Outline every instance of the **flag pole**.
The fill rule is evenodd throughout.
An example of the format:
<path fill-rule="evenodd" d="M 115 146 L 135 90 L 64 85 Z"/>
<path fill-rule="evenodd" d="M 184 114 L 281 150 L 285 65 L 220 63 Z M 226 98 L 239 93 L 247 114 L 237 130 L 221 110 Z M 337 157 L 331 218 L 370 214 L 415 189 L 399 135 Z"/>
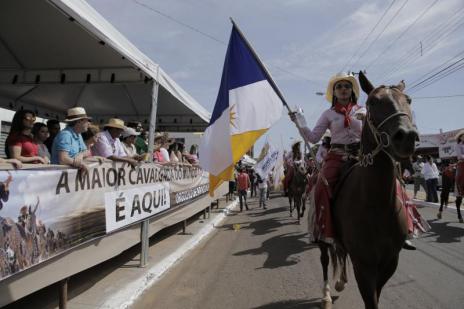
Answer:
<path fill-rule="evenodd" d="M 233 26 L 237 31 L 244 42 L 251 52 L 253 56 L 262 69 L 268 81 L 284 105 L 287 109 L 289 114 L 294 113 L 290 108 L 277 85 L 275 83 L 271 75 L 251 45 L 245 37 L 240 29 L 235 22 L 231 16 L 230 20 Z M 294 122 L 297 128 L 301 135 L 303 135 L 302 128 L 298 124 Z M 305 144 L 310 150 L 311 148 L 308 142 L 303 138 Z M 315 158 L 312 151 L 310 151 L 312 157 L 315 161 Z"/>

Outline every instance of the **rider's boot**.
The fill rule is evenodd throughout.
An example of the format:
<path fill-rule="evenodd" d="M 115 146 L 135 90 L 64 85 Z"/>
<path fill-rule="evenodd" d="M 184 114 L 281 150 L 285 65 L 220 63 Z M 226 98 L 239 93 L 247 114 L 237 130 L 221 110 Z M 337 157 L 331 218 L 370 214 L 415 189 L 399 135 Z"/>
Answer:
<path fill-rule="evenodd" d="M 403 245 L 403 249 L 410 250 L 416 250 L 416 248 L 412 243 L 410 240 L 405 240 L 404 244 Z"/>

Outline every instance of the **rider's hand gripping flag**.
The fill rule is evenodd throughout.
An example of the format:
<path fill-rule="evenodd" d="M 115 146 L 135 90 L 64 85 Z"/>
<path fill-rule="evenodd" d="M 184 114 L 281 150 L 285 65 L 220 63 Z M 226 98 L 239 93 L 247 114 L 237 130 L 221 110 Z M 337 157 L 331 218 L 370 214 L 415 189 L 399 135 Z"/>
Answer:
<path fill-rule="evenodd" d="M 210 195 L 213 196 L 215 189 L 224 181 L 232 180 L 235 163 L 249 150 L 259 137 L 265 133 L 281 116 L 284 102 L 283 98 L 268 72 L 235 24 L 234 23 L 231 34 L 225 59 L 219 92 L 209 125 L 206 129 L 199 148 L 200 164 L 203 169 L 210 173 Z"/>

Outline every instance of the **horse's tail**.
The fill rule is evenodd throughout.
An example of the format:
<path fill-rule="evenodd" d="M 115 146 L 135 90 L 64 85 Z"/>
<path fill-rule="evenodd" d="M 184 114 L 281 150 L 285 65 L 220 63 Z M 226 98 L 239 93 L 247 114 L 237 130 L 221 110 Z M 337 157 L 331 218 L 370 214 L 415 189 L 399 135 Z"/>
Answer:
<path fill-rule="evenodd" d="M 330 246 L 329 247 L 329 253 L 331 258 L 333 270 L 333 274 L 334 278 L 338 276 L 340 269 L 343 271 L 344 268 L 347 260 L 347 253 L 345 249 L 339 244 L 335 243 Z"/>

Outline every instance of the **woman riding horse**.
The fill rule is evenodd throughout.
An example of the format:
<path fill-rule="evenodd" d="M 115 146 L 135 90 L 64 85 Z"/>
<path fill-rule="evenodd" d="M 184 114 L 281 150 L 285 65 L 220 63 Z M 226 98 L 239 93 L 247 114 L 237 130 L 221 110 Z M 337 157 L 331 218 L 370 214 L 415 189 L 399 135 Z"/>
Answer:
<path fill-rule="evenodd" d="M 359 151 L 363 120 L 367 110 L 356 103 L 359 96 L 359 86 L 356 78 L 352 75 L 341 73 L 332 77 L 329 81 L 326 93 L 326 99 L 331 103 L 331 107 L 323 112 L 312 131 L 307 126 L 304 117 L 301 113 L 294 113 L 290 114 L 291 119 L 301 128 L 301 134 L 304 139 L 312 143 L 318 143 L 328 128 L 331 133 L 331 148 L 324 160 L 315 188 L 315 213 L 311 236 L 313 242 L 333 243 L 335 234 L 333 224 L 330 204 L 339 178 L 342 166 L 348 161 L 356 157 Z M 407 239 L 403 248 L 411 250 L 416 249 Z M 407 220 L 412 224 L 416 220 Z M 410 225 L 410 231 L 415 230 Z"/>

